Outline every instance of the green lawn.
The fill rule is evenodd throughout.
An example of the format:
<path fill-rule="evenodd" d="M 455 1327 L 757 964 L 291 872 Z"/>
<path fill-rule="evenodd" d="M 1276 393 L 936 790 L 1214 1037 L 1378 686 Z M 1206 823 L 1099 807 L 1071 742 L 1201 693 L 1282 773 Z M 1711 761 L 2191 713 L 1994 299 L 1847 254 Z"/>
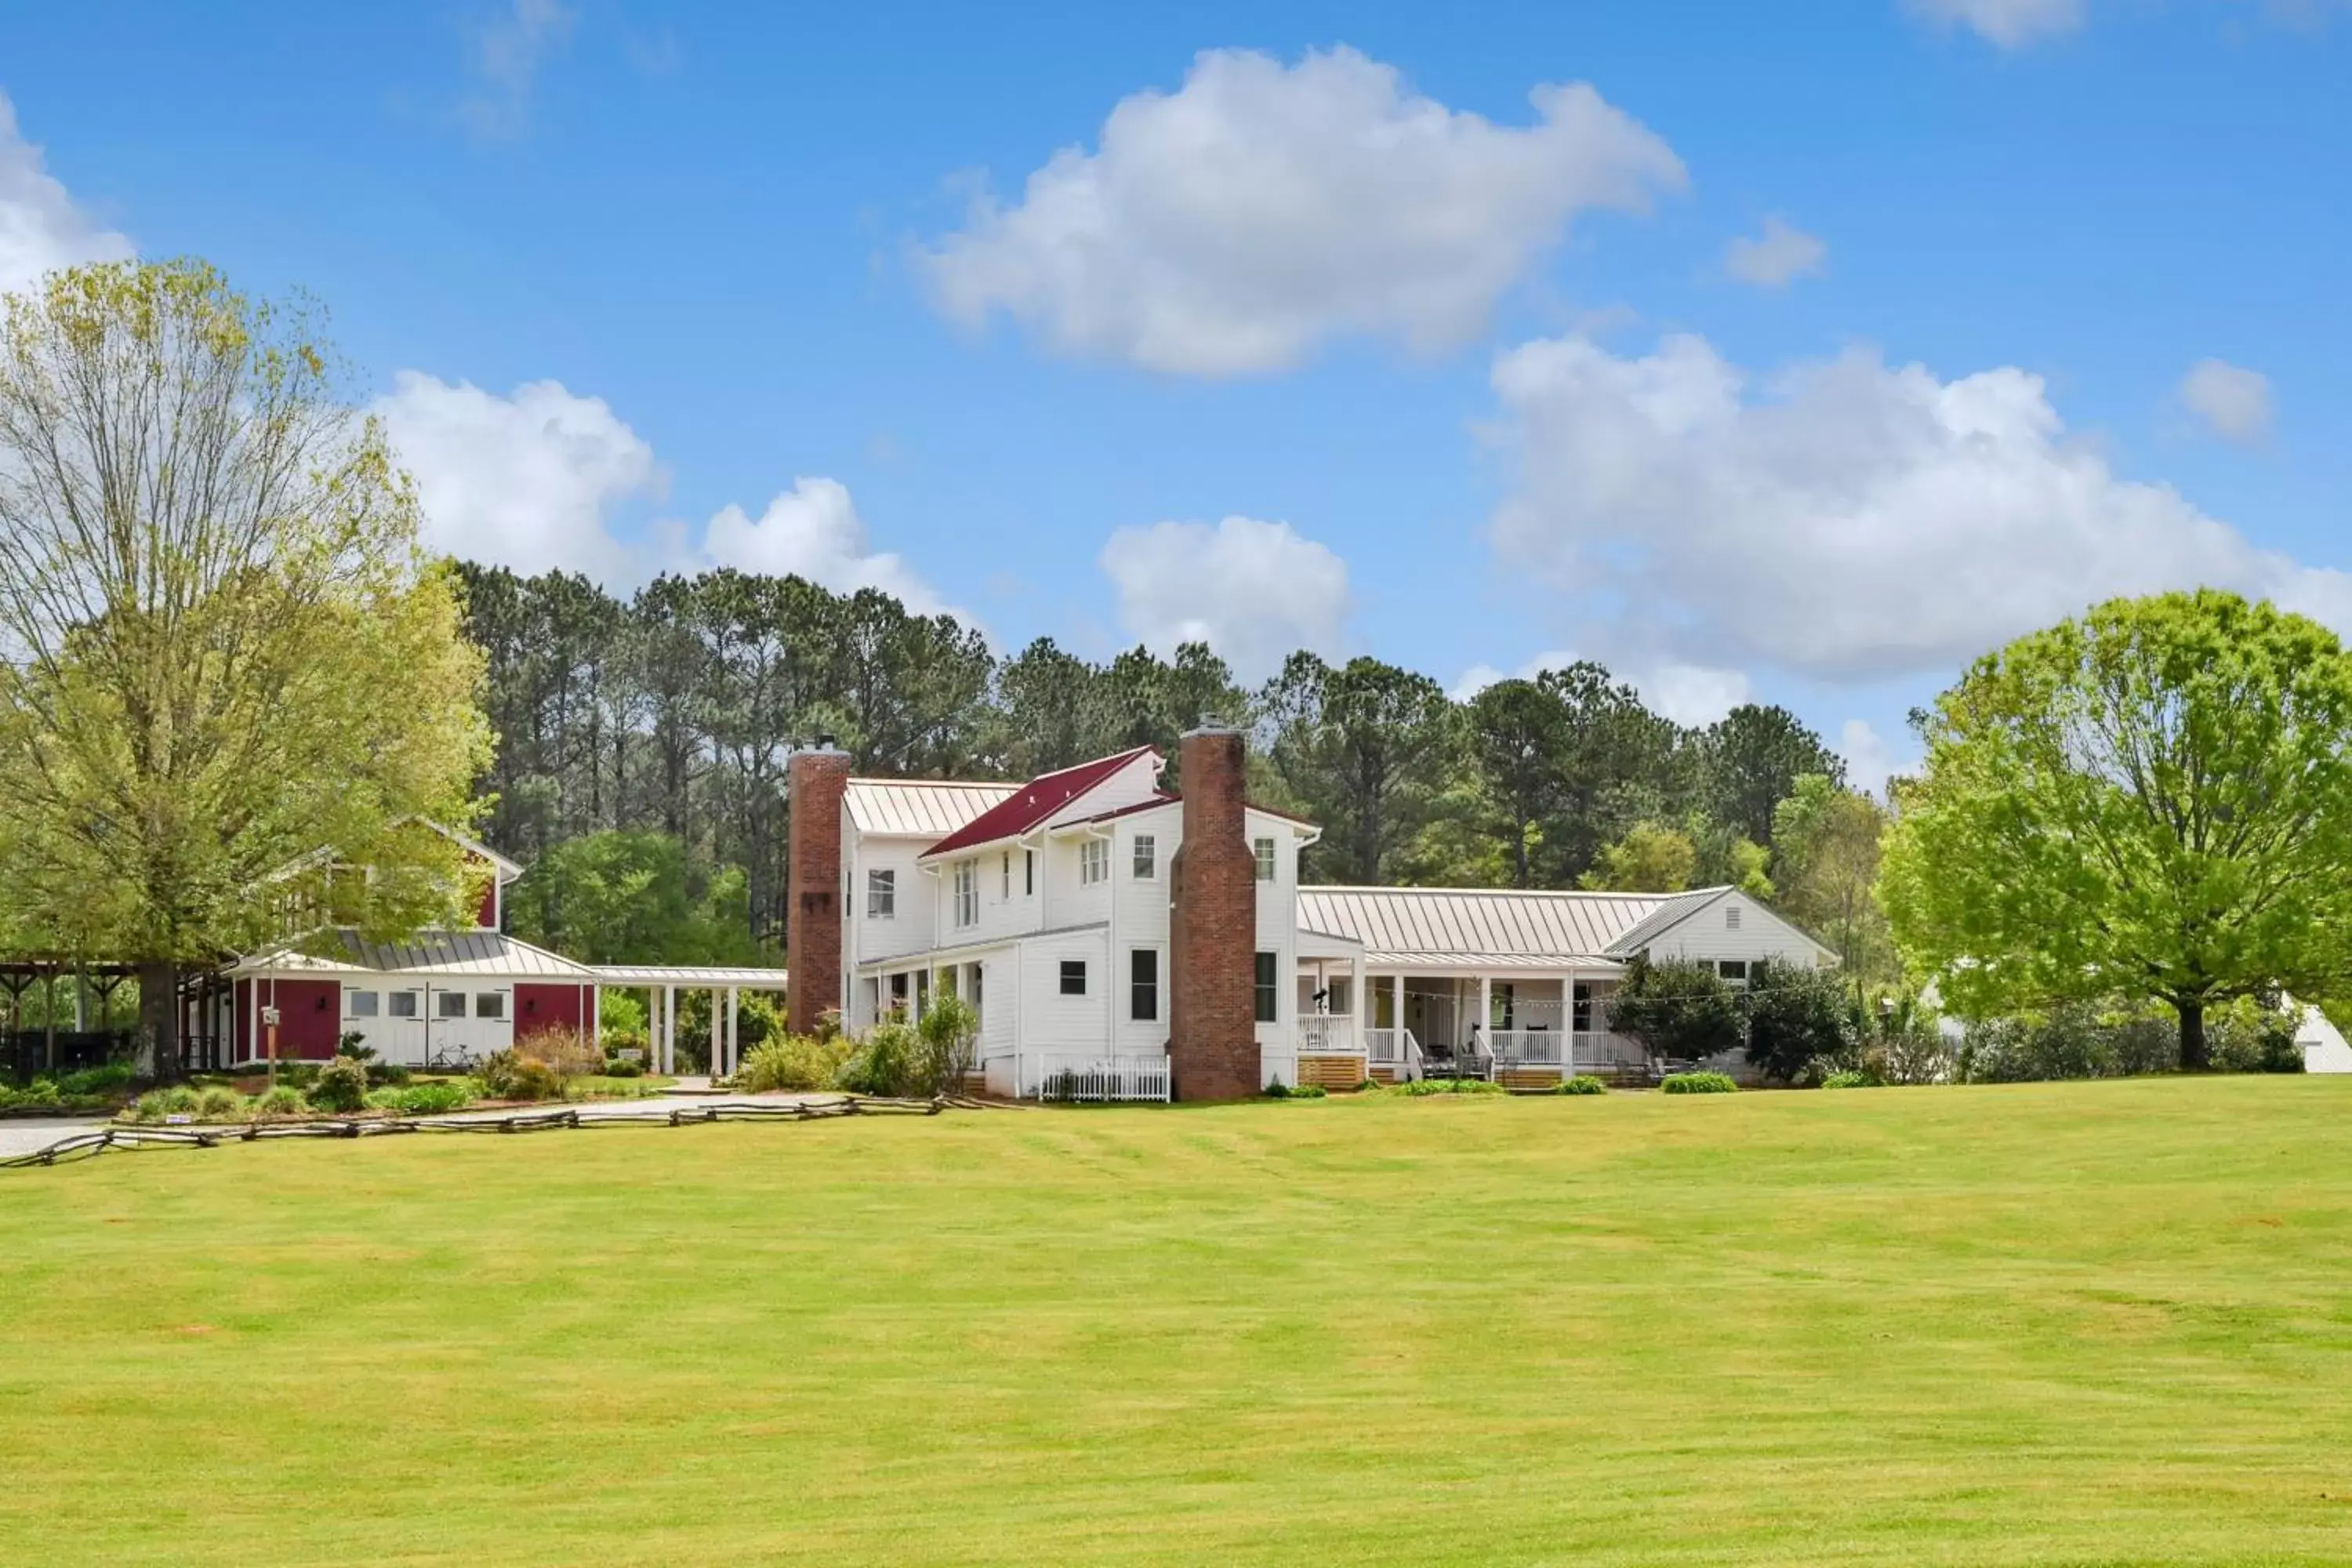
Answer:
<path fill-rule="evenodd" d="M 1172 1110 L 1077 1110 L 152 1152 L 0 1176 L 0 1563 L 730 1563 L 754 1562 L 1659 1563 L 2341 1563 L 2352 1557 L 2352 1079 L 2278 1079 L 1667 1099 L 1344 1100 Z"/>

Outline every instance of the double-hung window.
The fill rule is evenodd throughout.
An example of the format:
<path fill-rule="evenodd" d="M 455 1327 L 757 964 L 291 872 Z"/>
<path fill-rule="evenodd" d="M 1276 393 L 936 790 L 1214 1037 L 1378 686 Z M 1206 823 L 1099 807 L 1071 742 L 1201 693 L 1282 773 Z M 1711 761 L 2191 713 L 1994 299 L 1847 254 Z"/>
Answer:
<path fill-rule="evenodd" d="M 1080 880 L 1082 885 L 1093 885 L 1106 880 L 1108 875 L 1109 844 L 1107 839 L 1088 838 L 1081 842 Z"/>
<path fill-rule="evenodd" d="M 1003 902 L 1009 902 L 1011 898 L 1010 854 L 1008 850 L 1002 853 L 1001 862 L 1000 900 Z"/>
<path fill-rule="evenodd" d="M 1059 994 L 1082 996 L 1087 994 L 1087 966 L 1084 960 L 1062 960 L 1059 963 Z"/>
<path fill-rule="evenodd" d="M 868 870 L 867 876 L 866 917 L 872 920 L 891 920 L 895 918 L 895 870 Z"/>
<path fill-rule="evenodd" d="M 1256 879 L 1262 882 L 1273 882 L 1276 879 L 1276 852 L 1275 840 L 1270 837 L 1259 837 L 1253 840 L 1253 850 L 1255 862 Z"/>
<path fill-rule="evenodd" d="M 1278 953 L 1259 951 L 1255 955 L 1255 1017 L 1257 1023 L 1269 1024 L 1277 1021 L 1278 988 Z"/>
<path fill-rule="evenodd" d="M 955 923 L 960 928 L 976 925 L 978 916 L 977 862 L 971 858 L 956 863 L 954 878 Z"/>
<path fill-rule="evenodd" d="M 1150 879 L 1156 877 L 1156 836 L 1149 834 L 1137 834 L 1132 840 L 1132 875 L 1137 879 Z"/>
<path fill-rule="evenodd" d="M 1137 948 L 1130 952 L 1130 1020 L 1146 1022 L 1154 1021 L 1158 1018 L 1159 969 L 1157 949 Z"/>

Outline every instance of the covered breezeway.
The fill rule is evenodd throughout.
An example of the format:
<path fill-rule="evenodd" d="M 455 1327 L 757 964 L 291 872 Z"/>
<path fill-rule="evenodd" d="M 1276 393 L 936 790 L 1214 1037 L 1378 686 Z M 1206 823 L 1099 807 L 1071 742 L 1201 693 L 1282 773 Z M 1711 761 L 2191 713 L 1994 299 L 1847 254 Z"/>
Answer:
<path fill-rule="evenodd" d="M 591 965 L 600 987 L 643 989 L 648 994 L 649 1069 L 667 1077 L 676 1075 L 679 991 L 708 991 L 711 998 L 709 1069 L 713 1079 L 732 1075 L 740 1061 L 739 1002 L 744 992 L 780 994 L 788 989 L 786 970 L 726 966 Z M 596 1018 L 592 1005 L 591 1029 L 596 1031 Z"/>

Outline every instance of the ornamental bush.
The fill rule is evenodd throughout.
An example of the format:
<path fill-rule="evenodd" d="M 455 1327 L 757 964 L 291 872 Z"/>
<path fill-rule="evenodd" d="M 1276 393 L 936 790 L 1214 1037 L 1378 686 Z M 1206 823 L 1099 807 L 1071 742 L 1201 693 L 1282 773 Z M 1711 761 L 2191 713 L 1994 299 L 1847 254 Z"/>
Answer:
<path fill-rule="evenodd" d="M 247 1113 L 246 1100 L 233 1089 L 220 1085 L 200 1090 L 197 1114 L 205 1121 L 226 1121 L 244 1119 Z"/>
<path fill-rule="evenodd" d="M 1608 1084 L 1600 1078 L 1587 1074 L 1580 1074 L 1565 1079 L 1559 1087 L 1558 1093 L 1572 1096 L 1602 1096 L 1609 1093 Z"/>
<path fill-rule="evenodd" d="M 547 1063 L 509 1049 L 494 1053 L 481 1062 L 476 1072 L 484 1098 L 504 1100 L 536 1101 L 563 1098 L 563 1081 Z"/>
<path fill-rule="evenodd" d="M 852 1043 L 838 1037 L 829 1039 L 811 1036 L 788 1035 L 748 1049 L 732 1080 L 732 1087 L 741 1093 L 810 1092 L 835 1088 L 855 1048 Z"/>
<path fill-rule="evenodd" d="M 370 1089 L 366 1064 L 362 1059 L 349 1056 L 339 1056 L 321 1066 L 317 1078 L 309 1089 L 309 1100 L 315 1109 L 334 1113 L 349 1113 L 364 1108 Z"/>
<path fill-rule="evenodd" d="M 517 1042 L 513 1050 L 520 1057 L 541 1064 L 559 1079 L 565 1079 L 601 1073 L 606 1065 L 603 1049 L 580 1028 L 567 1024 L 541 1025 Z"/>
<path fill-rule="evenodd" d="M 256 1117 L 293 1117 L 307 1114 L 309 1105 L 301 1091 L 290 1086 L 282 1084 L 266 1091 L 253 1101 L 251 1110 Z"/>
<path fill-rule="evenodd" d="M 1664 1079 L 1660 1086 L 1662 1092 L 1668 1094 L 1715 1094 L 1737 1092 L 1738 1086 L 1729 1076 L 1720 1072 L 1702 1071 L 1671 1075 Z"/>
<path fill-rule="evenodd" d="M 1286 1086 L 1277 1079 L 1267 1085 L 1264 1092 L 1266 1098 L 1280 1100 L 1307 1100 L 1327 1098 L 1328 1092 L 1323 1086 L 1307 1084 Z"/>
<path fill-rule="evenodd" d="M 377 1090 L 369 1100 L 373 1106 L 404 1115 L 441 1115 L 463 1110 L 471 1104 L 474 1097 L 467 1084 L 461 1080 L 437 1079 Z"/>
<path fill-rule="evenodd" d="M 1826 1089 L 1842 1089 L 1877 1087 L 1880 1081 L 1869 1074 L 1859 1070 L 1841 1070 L 1829 1073 L 1822 1081 L 1820 1087 Z"/>
<path fill-rule="evenodd" d="M 1394 1086 L 1391 1092 L 1410 1098 L 1417 1098 L 1455 1094 L 1502 1094 L 1507 1092 L 1501 1085 L 1475 1078 L 1415 1079 Z"/>

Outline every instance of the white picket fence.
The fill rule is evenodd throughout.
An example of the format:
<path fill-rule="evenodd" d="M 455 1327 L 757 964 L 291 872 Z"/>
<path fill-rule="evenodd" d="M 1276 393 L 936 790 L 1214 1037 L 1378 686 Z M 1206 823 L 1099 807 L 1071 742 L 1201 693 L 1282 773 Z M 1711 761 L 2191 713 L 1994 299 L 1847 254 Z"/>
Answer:
<path fill-rule="evenodd" d="M 1169 1102 L 1171 1095 L 1169 1059 L 1163 1055 L 1104 1055 L 1076 1053 L 1024 1053 L 1019 1060 L 1019 1098 L 1095 1103 L 1116 1101 Z"/>

